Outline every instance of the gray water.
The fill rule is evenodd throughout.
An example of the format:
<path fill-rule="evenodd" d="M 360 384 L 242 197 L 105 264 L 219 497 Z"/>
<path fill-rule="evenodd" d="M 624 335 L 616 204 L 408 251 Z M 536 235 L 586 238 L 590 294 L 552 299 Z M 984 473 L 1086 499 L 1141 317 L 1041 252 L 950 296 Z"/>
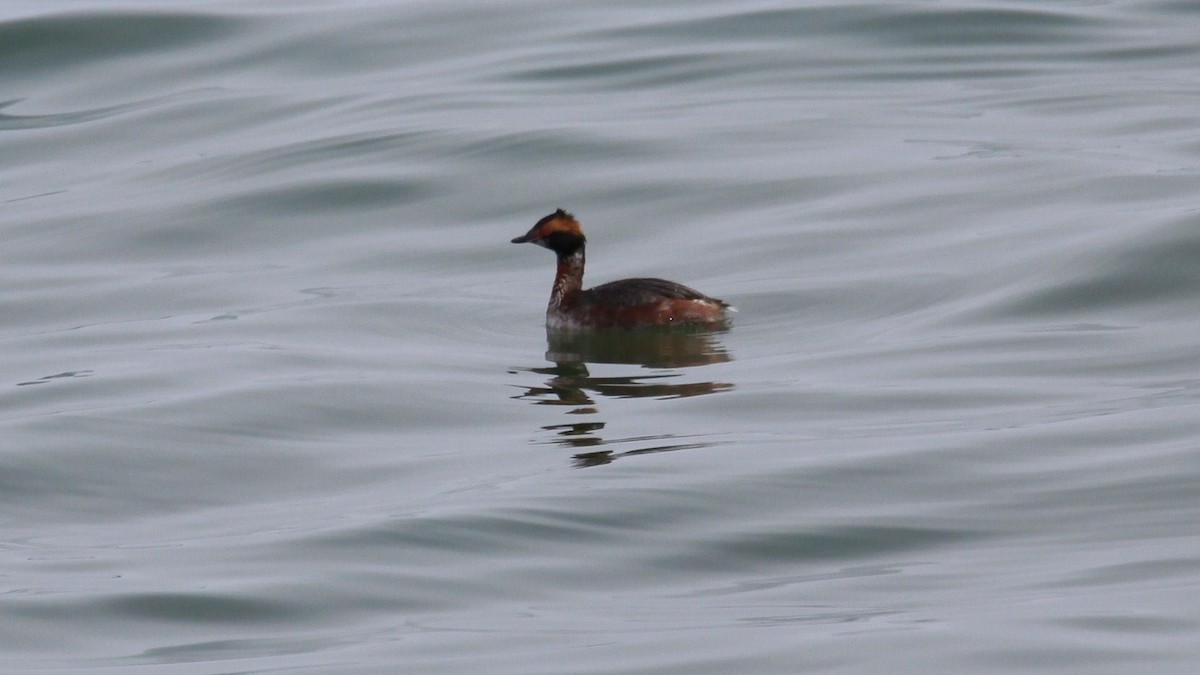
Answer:
<path fill-rule="evenodd" d="M 13 1 L 0 2 L 0 661 L 5 672 L 304 673 L 1195 673 L 1200 663 L 1200 41 L 1200 4 L 1191 2 L 611 3 Z M 542 321 L 554 263 L 547 251 L 507 243 L 558 206 L 574 211 L 589 233 L 589 282 L 661 275 L 738 306 L 730 329 L 547 338 Z"/>

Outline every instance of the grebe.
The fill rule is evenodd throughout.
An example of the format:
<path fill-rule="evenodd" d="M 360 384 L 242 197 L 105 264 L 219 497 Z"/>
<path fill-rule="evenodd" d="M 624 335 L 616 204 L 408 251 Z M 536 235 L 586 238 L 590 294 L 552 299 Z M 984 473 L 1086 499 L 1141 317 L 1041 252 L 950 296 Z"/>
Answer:
<path fill-rule="evenodd" d="M 545 319 L 548 328 L 562 330 L 589 328 L 621 328 L 694 324 L 716 324 L 724 322 L 729 304 L 677 283 L 655 278 L 638 278 L 615 281 L 586 290 L 582 288 L 585 260 L 586 239 L 579 223 L 572 214 L 560 209 L 538 221 L 527 234 L 513 239 L 513 243 L 533 243 L 556 252 L 557 270 Z"/>

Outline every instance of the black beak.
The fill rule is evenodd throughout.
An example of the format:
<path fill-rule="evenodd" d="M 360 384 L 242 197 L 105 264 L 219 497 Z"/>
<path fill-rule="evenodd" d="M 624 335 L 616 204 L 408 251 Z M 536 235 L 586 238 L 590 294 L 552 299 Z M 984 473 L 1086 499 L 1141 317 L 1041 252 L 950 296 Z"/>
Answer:
<path fill-rule="evenodd" d="M 529 242 L 533 240 L 533 234 L 527 234 L 515 238 L 510 241 L 513 243 L 524 243 Z"/>

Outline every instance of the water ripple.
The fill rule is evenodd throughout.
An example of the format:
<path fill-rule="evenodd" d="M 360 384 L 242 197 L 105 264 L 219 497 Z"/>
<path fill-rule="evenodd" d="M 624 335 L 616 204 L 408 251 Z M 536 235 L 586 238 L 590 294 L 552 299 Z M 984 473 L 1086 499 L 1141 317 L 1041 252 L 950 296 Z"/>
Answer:
<path fill-rule="evenodd" d="M 6 79 L 36 74 L 45 76 L 48 72 L 81 65 L 91 66 L 102 61 L 173 50 L 190 45 L 214 41 L 229 37 L 245 26 L 247 19 L 200 13 L 146 11 L 140 12 L 124 11 L 108 12 L 82 11 L 0 21 L 0 75 Z"/>

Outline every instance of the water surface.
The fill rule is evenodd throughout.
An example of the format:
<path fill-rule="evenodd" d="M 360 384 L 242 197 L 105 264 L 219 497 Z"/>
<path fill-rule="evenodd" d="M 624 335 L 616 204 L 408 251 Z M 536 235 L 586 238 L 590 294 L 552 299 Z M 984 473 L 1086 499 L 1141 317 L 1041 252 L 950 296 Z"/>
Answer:
<path fill-rule="evenodd" d="M 0 495 L 5 536 L 0 546 L 0 644 L 11 672 L 570 673 L 976 672 L 1191 673 L 1200 659 L 1198 586 L 1200 246 L 1196 7 L 1187 2 L 822 4 L 753 2 L 584 3 L 68 2 L 0 3 Z M 589 282 L 656 275 L 697 287 L 740 308 L 728 330 L 547 337 L 542 318 L 553 266 L 549 253 L 507 242 L 559 206 L 577 213 L 589 235 Z"/>

